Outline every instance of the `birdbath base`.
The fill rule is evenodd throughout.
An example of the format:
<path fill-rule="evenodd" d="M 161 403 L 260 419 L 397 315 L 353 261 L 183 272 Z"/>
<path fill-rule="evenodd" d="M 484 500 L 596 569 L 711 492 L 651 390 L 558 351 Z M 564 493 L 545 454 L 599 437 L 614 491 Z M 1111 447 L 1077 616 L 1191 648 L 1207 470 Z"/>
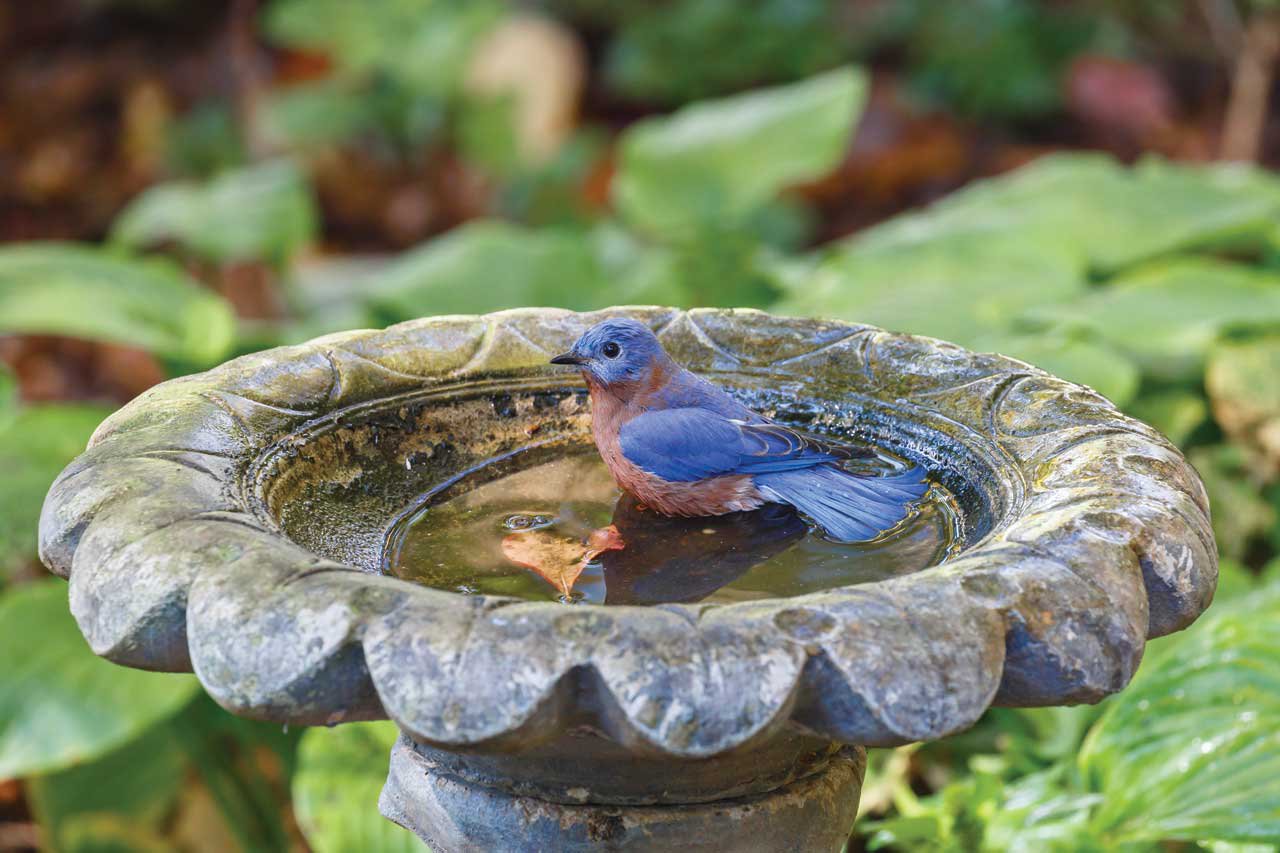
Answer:
<path fill-rule="evenodd" d="M 764 792 L 709 801 L 639 805 L 557 802 L 463 779 L 449 768 L 448 754 L 427 749 L 402 736 L 392 749 L 389 775 L 378 804 L 383 815 L 419 835 L 436 853 L 462 853 L 466 851 L 669 851 L 782 850 L 837 851 L 845 843 L 855 819 L 867 754 L 861 747 L 845 747 L 822 757 L 804 776 Z M 672 766 L 670 780 L 678 782 L 680 770 Z M 621 774 L 616 783 L 625 787 L 630 780 Z"/>

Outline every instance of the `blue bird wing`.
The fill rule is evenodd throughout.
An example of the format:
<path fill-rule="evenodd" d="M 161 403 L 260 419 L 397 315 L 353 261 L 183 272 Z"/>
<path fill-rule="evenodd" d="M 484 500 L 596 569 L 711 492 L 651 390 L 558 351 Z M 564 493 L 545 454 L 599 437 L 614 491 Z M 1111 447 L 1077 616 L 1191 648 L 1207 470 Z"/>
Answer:
<path fill-rule="evenodd" d="M 664 480 L 676 482 L 691 482 L 726 474 L 759 474 L 801 469 L 857 455 L 859 450 L 819 441 L 774 423 L 750 423 L 728 418 L 707 409 L 679 408 L 647 412 L 625 423 L 620 430 L 619 438 L 622 455 L 639 468 Z"/>

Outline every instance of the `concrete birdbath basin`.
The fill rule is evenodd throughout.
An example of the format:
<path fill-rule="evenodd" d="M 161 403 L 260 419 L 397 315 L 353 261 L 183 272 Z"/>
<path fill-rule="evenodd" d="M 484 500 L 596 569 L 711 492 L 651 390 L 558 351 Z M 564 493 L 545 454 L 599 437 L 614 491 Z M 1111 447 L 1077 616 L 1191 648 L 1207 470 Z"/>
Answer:
<path fill-rule="evenodd" d="M 1193 470 L 1165 439 L 1094 393 L 1011 359 L 857 325 L 776 318 L 757 312 L 618 309 L 652 324 L 672 356 L 785 422 L 869 442 L 926 467 L 958 508 L 957 543 L 943 563 L 891 577 L 794 595 L 717 603 L 640 596 L 623 605 L 568 604 L 432 589 L 385 573 L 387 531 L 423 500 L 488 461 L 586 436 L 590 413 L 579 378 L 545 363 L 599 317 L 545 309 L 420 320 L 383 330 L 345 333 L 240 358 L 214 370 L 160 385 L 112 416 L 49 492 L 41 523 L 41 558 L 70 582 L 71 608 L 94 652 L 126 666 L 194 673 L 220 705 L 245 716 L 307 726 L 391 717 L 402 730 L 379 807 L 439 850 L 576 849 L 836 850 L 853 824 L 867 747 L 938 738 L 971 726 L 989 705 L 1039 706 L 1096 701 L 1129 682 L 1148 638 L 1182 629 L 1209 604 L 1218 574 L 1204 491 Z"/>

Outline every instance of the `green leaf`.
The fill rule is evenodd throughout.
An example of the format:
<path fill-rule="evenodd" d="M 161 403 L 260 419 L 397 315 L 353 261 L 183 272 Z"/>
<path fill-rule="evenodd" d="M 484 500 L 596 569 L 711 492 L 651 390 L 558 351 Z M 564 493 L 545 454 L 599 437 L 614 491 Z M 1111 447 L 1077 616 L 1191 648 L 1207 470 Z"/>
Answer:
<path fill-rule="evenodd" d="M 908 69 L 915 88 L 951 106 L 956 112 L 986 119 L 1025 119 L 1050 114 L 1060 107 L 1063 86 L 1062 75 L 1069 61 L 1088 48 L 1094 17 L 1060 5 L 995 0 L 978 0 L 961 4 L 898 3 L 898 13 L 914 16 L 907 24 Z"/>
<path fill-rule="evenodd" d="M 1144 267 L 1070 305 L 1029 311 L 1028 316 L 1045 324 L 1087 329 L 1137 361 L 1147 375 L 1168 380 L 1194 380 L 1203 372 L 1205 357 L 1212 344 L 1228 330 L 1255 328 L 1280 324 L 1280 276 L 1233 264 L 1205 259 L 1177 259 Z"/>
<path fill-rule="evenodd" d="M 1218 581 L 1214 596 L 1214 602 L 1220 604 L 1230 599 L 1236 599 L 1251 594 L 1259 588 L 1259 577 L 1238 561 L 1231 559 L 1222 559 L 1219 563 Z"/>
<path fill-rule="evenodd" d="M 343 73 L 361 75 L 384 74 L 412 88 L 418 96 L 445 97 L 456 91 L 476 41 L 499 20 L 504 6 L 495 0 L 469 0 L 465 3 L 434 0 L 370 0 L 356 4 L 343 0 L 277 0 L 267 7 L 264 21 L 267 35 L 278 43 L 327 53 Z"/>
<path fill-rule="evenodd" d="M 281 265 L 296 251 L 311 241 L 317 232 L 317 212 L 307 181 L 295 164 L 287 160 L 277 160 L 226 172 L 207 183 L 175 182 L 155 186 L 130 203 L 113 224 L 112 239 L 121 244 L 141 248 L 172 242 L 212 262 L 259 260 Z"/>
<path fill-rule="evenodd" d="M 1280 472 L 1280 337 L 1272 336 L 1253 340 L 1225 342 L 1214 347 L 1209 357 L 1205 383 L 1215 418 L 1234 442 L 1250 450 L 1261 462 L 1270 476 Z"/>
<path fill-rule="evenodd" d="M 1057 305 L 1082 293 L 1086 289 L 1078 260 L 1065 253 L 1028 246 L 1000 247 L 969 239 L 935 235 L 925 226 L 914 243 L 874 242 L 845 244 L 823 261 L 812 276 L 796 276 L 783 282 L 789 292 L 777 309 L 781 312 L 839 318 L 881 326 L 893 330 L 927 335 L 967 345 L 976 344 L 995 330 L 1008 329 L 1029 306 Z"/>
<path fill-rule="evenodd" d="M 18 403 L 18 386 L 16 377 L 5 364 L 0 363 L 0 430 L 7 424 L 14 414 Z"/>
<path fill-rule="evenodd" d="M 619 169 L 613 185 L 614 201 L 624 218 L 635 227 L 660 235 L 677 235 L 691 227 L 741 220 L 791 185 L 821 177 L 840 163 L 866 97 L 867 83 L 865 73 L 848 67 L 792 84 L 694 104 L 668 115 L 643 120 L 626 129 L 621 140 Z"/>
<path fill-rule="evenodd" d="M 172 123 L 166 132 L 165 155 L 169 172 L 182 176 L 207 177 L 243 164 L 246 156 L 233 108 L 229 103 L 218 101 L 206 101 L 194 107 Z"/>
<path fill-rule="evenodd" d="M 258 107 L 257 118 L 263 134 L 268 138 L 290 147 L 305 149 L 342 143 L 379 126 L 381 118 L 377 109 L 379 98 L 346 80 L 322 79 L 317 81 L 274 90 L 265 95 Z"/>
<path fill-rule="evenodd" d="M 39 515 L 46 493 L 59 472 L 77 455 L 83 451 L 92 432 L 111 410 L 105 407 L 87 405 L 51 404 L 20 408 L 5 421 L 0 421 L 0 578 L 14 566 L 35 556 Z"/>
<path fill-rule="evenodd" d="M 86 825 L 110 823 L 129 826 L 153 834 L 172 807 L 184 780 L 186 765 L 182 749 L 175 741 L 168 726 L 155 726 L 144 731 L 141 736 L 94 761 L 59 772 L 33 778 L 26 781 L 27 798 L 51 848 L 66 851 L 101 849 L 95 843 L 85 844 L 78 843 Z"/>
<path fill-rule="evenodd" d="M 797 79 L 834 65 L 848 52 L 840 26 L 840 4 L 831 0 L 757 0 L 748 4 L 734 0 L 679 0 L 665 4 L 631 4 L 629 18 L 608 43 L 603 74 L 611 89 L 640 102 L 673 105 L 741 90 L 762 83 Z"/>
<path fill-rule="evenodd" d="M 0 593 L 0 779 L 47 773 L 90 761 L 115 749 L 176 712 L 199 690 L 198 682 L 192 676 L 143 672 L 117 666 L 92 655 L 69 612 L 65 582 L 50 580 L 20 586 Z"/>
<path fill-rule="evenodd" d="M 298 769 L 293 781 L 293 798 L 297 817 L 309 844 L 318 853 L 340 853 L 353 850 L 400 851 L 422 851 L 426 847 L 412 833 L 381 817 L 377 808 L 378 797 L 386 778 L 389 752 L 398 735 L 397 727 L 391 722 L 345 724 L 333 729 L 318 728 L 309 730 L 303 737 L 300 748 Z"/>
<path fill-rule="evenodd" d="M 1239 559 L 1244 557 L 1253 541 L 1264 534 L 1276 521 L 1276 511 L 1263 497 L 1253 469 L 1240 449 L 1229 445 L 1216 445 L 1191 451 L 1189 458 L 1203 480 L 1212 510 L 1211 519 L 1219 551 L 1225 557 Z"/>
<path fill-rule="evenodd" d="M 422 316 L 461 313 L 477 313 L 529 305 L 580 308 L 603 288 L 592 253 L 579 235 L 555 231 L 538 231 L 498 222 L 482 221 L 464 225 L 403 255 L 370 283 L 368 294 L 381 319 L 392 321 Z"/>
<path fill-rule="evenodd" d="M 1203 396 L 1191 391 L 1174 389 L 1140 396 L 1126 407 L 1129 414 L 1155 427 L 1178 446 L 1185 444 L 1198 427 L 1203 424 L 1208 415 L 1208 406 Z"/>
<path fill-rule="evenodd" d="M 1271 239 L 1275 219 L 1280 213 L 1280 178 L 1261 170 L 1237 165 L 1191 167 L 1149 158 L 1129 169 L 1103 154 L 1056 154 L 1039 159 L 1007 175 L 975 183 L 918 212 L 902 215 L 849 239 L 845 245 L 862 249 L 917 246 L 923 242 L 946 238 L 973 244 L 973 250 L 995 255 L 1004 250 L 1045 251 L 1073 256 L 1083 268 L 1106 274 L 1165 253 L 1202 248 L 1261 248 Z"/>
<path fill-rule="evenodd" d="M 218 296 L 202 288 L 174 264 L 159 259 L 142 260 L 81 245 L 61 243 L 34 243 L 0 248 L 0 332 L 59 335 L 118 343 L 142 348 L 161 356 L 205 365 L 215 362 L 227 352 L 233 340 L 235 320 L 230 306 Z"/>
<path fill-rule="evenodd" d="M 1050 335 L 993 336 L 980 337 L 974 345 L 979 350 L 997 352 L 1017 358 L 1062 378 L 1089 386 L 1119 406 L 1124 406 L 1132 400 L 1139 386 L 1140 375 L 1136 366 L 1122 354 L 1107 346 L 1083 340 Z"/>
<path fill-rule="evenodd" d="M 1152 659 L 1147 660 L 1127 689 L 1111 700 L 1107 711 L 1088 737 L 1079 757 L 1079 765 L 1092 787 L 1103 796 L 1091 822 L 1094 831 L 1118 843 L 1215 840 L 1273 842 L 1280 837 L 1280 675 L 1276 650 L 1280 648 L 1280 585 L 1275 585 L 1210 611 L 1199 623 Z"/>
<path fill-rule="evenodd" d="M 288 781 L 293 771 L 299 732 L 288 733 L 281 725 L 239 718 L 220 708 L 207 695 L 201 694 L 167 724 L 173 732 L 175 744 L 184 752 L 196 775 L 209 792 L 227 829 L 233 834 L 244 850 L 285 850 L 293 847 L 289 823 L 283 808 L 288 800 Z"/>
<path fill-rule="evenodd" d="M 479 313 L 523 306 L 552 306 L 584 310 L 620 303 L 662 303 L 678 295 L 669 277 L 669 263 L 661 252 L 648 252 L 616 228 L 604 228 L 592 234 L 567 230 L 534 230 L 495 221 L 477 221 L 458 228 L 404 255 L 371 281 L 366 294 L 379 322 L 393 322 L 413 317 L 457 313 Z"/>

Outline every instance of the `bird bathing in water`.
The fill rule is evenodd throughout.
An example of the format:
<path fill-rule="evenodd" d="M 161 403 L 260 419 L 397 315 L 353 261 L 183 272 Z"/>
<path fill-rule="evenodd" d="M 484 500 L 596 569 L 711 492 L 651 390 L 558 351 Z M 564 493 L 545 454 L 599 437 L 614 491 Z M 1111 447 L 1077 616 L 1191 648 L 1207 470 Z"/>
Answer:
<path fill-rule="evenodd" d="M 578 367 L 587 382 L 592 403 L 592 425 L 595 444 L 618 485 L 648 507 L 669 516 L 711 516 L 755 509 L 767 503 L 789 504 L 822 528 L 831 539 L 852 542 L 871 540 L 902 522 L 929 487 L 919 466 L 885 477 L 853 473 L 840 463 L 866 453 L 859 448 L 805 435 L 776 423 L 739 403 L 718 387 L 673 362 L 647 325 L 621 318 L 602 321 L 585 332 L 569 351 L 555 357 L 550 363 Z"/>

